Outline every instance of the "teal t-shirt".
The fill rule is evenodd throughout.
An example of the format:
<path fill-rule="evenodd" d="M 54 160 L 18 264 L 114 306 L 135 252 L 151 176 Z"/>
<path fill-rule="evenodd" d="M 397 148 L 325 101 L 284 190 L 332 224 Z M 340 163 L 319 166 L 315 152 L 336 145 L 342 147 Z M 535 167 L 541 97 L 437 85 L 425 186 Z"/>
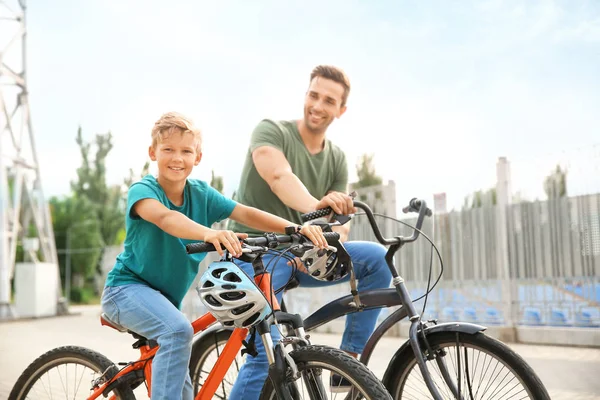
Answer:
<path fill-rule="evenodd" d="M 199 224 L 209 227 L 214 223 L 228 218 L 237 203 L 227 198 L 201 180 L 188 179 L 185 186 L 182 206 L 176 206 L 170 201 L 154 176 L 147 175 L 142 180 L 131 185 L 128 192 L 126 219 L 126 236 L 123 252 L 117 256 L 116 264 L 108 274 L 105 286 L 118 286 L 135 283 L 145 284 L 159 291 L 178 308 L 198 273 L 199 265 L 207 253 L 187 255 L 185 245 L 194 241 L 177 238 L 163 231 L 156 225 L 132 214 L 132 209 L 135 203 L 146 198 L 156 199 L 170 209 L 180 212 Z"/>

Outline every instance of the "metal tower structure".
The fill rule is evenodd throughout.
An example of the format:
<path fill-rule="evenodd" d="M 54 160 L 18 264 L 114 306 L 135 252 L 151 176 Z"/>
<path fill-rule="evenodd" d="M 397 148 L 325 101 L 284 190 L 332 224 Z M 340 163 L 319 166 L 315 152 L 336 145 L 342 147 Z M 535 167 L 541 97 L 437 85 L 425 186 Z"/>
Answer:
<path fill-rule="evenodd" d="M 49 208 L 44 198 L 28 100 L 26 65 L 26 9 L 25 0 L 16 0 L 12 1 L 0 0 L 0 319 L 7 319 L 15 317 L 14 309 L 11 304 L 11 279 L 13 278 L 18 244 L 22 244 L 27 258 L 32 261 L 41 261 L 57 264 L 57 256 Z"/>

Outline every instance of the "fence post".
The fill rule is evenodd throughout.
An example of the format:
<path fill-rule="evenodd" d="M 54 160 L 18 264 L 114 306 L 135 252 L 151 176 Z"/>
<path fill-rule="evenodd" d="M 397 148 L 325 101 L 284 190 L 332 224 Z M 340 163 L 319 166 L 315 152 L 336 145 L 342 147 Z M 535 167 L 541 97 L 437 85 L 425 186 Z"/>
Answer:
<path fill-rule="evenodd" d="M 508 160 L 504 157 L 499 157 L 496 167 L 497 180 L 496 189 L 496 196 L 497 200 L 496 211 L 497 220 L 496 231 L 496 251 L 498 273 L 501 283 L 501 291 L 504 308 L 503 312 L 506 326 L 512 329 L 509 335 L 516 338 L 515 331 L 515 318 L 510 271 L 507 230 L 508 206 L 511 202 L 510 167 Z"/>

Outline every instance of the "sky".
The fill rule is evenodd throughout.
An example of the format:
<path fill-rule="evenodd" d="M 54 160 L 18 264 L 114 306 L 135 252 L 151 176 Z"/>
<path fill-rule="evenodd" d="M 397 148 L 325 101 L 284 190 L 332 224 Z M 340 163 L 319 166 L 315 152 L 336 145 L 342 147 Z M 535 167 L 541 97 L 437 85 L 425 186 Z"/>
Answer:
<path fill-rule="evenodd" d="M 163 112 L 174 110 L 189 115 L 204 132 L 204 156 L 191 177 L 210 181 L 211 171 L 223 177 L 227 196 L 236 189 L 252 129 L 262 118 L 300 119 L 311 69 L 318 64 L 333 64 L 346 70 L 352 85 L 347 112 L 330 126 L 327 136 L 347 153 L 351 181 L 357 179 L 355 166 L 362 154 L 373 153 L 377 174 L 395 182 L 399 206 L 413 197 L 430 198 L 433 193 L 446 192 L 450 208 L 461 205 L 467 194 L 494 186 L 498 156 L 510 160 L 513 192 L 530 199 L 543 196 L 542 180 L 558 162 L 569 167 L 569 194 L 600 191 L 600 2 L 595 0 L 567 1 L 251 1 L 74 1 L 28 1 L 27 20 L 27 74 L 32 122 L 45 196 L 67 195 L 81 161 L 75 138 L 79 125 L 88 141 L 96 134 L 112 132 L 114 147 L 108 157 L 107 174 L 109 183 L 121 183 L 131 168 L 139 172 L 146 161 L 151 127 Z M 0 20 L 0 43 L 6 43 L 8 25 Z"/>

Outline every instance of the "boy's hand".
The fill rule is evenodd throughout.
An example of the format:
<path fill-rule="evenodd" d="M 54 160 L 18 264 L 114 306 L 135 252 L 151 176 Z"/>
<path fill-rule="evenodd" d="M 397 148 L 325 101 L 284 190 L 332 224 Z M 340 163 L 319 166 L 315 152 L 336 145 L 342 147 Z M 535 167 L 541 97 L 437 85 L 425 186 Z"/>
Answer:
<path fill-rule="evenodd" d="M 320 248 L 327 248 L 328 244 L 326 239 L 323 234 L 321 226 L 316 225 L 305 225 L 301 227 L 299 232 L 310 240 L 311 240 L 314 245 Z"/>
<path fill-rule="evenodd" d="M 221 244 L 235 257 L 241 256 L 242 250 L 240 239 L 244 239 L 248 237 L 248 235 L 244 233 L 237 233 L 227 230 L 211 230 L 204 235 L 204 242 L 212 243 L 221 257 L 224 253 Z"/>
<path fill-rule="evenodd" d="M 352 214 L 356 212 L 356 208 L 354 206 L 352 197 L 345 193 L 339 192 L 330 192 L 324 197 L 319 201 L 315 207 L 317 210 L 322 208 L 331 207 L 336 214 L 341 215 L 347 215 Z"/>

